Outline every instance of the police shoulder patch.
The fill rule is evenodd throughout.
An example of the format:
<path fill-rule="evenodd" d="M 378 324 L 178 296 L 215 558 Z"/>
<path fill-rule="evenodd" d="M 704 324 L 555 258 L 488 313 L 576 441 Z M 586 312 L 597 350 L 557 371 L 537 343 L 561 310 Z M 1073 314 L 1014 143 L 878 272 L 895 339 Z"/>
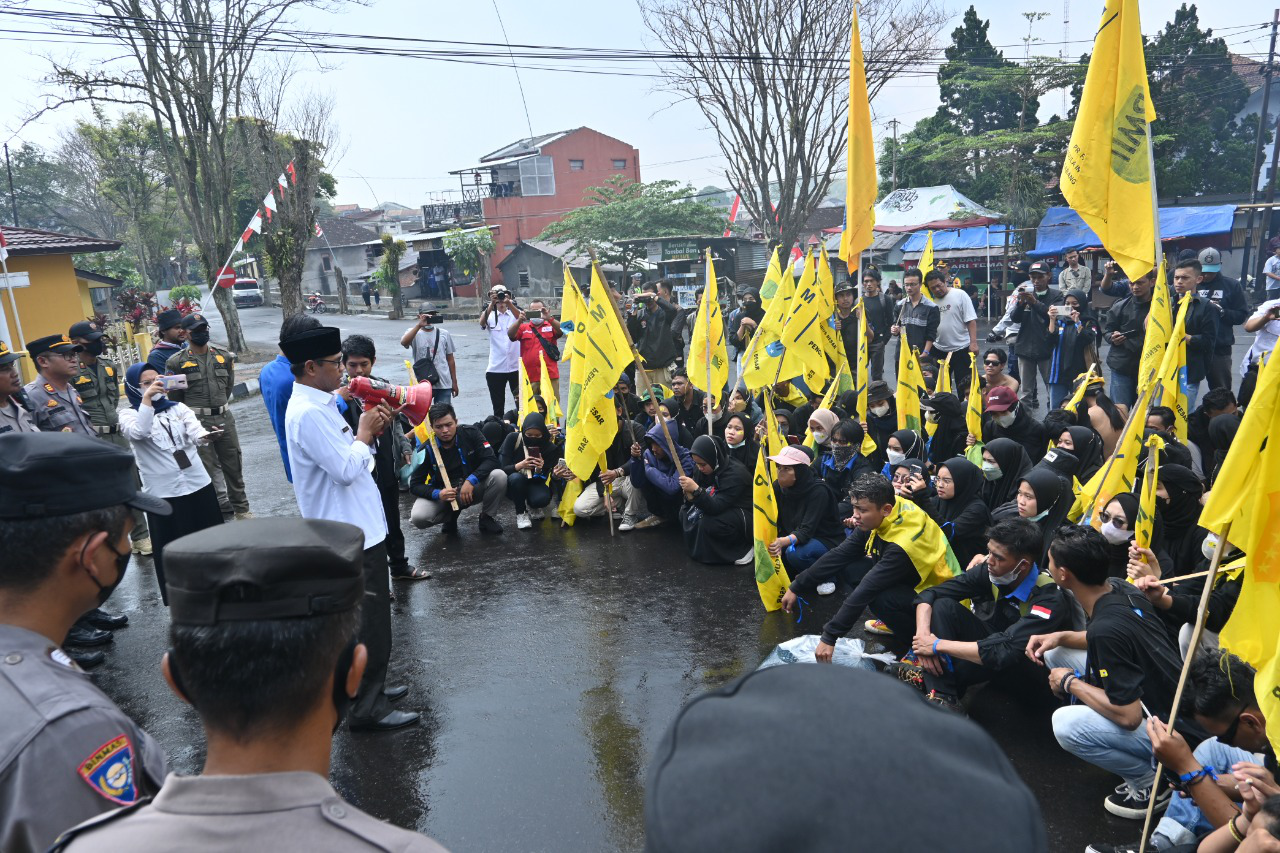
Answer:
<path fill-rule="evenodd" d="M 123 805 L 131 805 L 139 799 L 134 767 L 134 747 L 128 735 L 123 733 L 108 741 L 94 751 L 79 765 L 77 772 L 94 791 L 111 801 Z"/>
<path fill-rule="evenodd" d="M 115 375 L 115 371 L 111 366 L 107 365 L 105 369 L 107 375 L 112 377 Z"/>
<path fill-rule="evenodd" d="M 50 383 L 45 383 L 44 388 L 46 392 L 51 394 L 55 393 L 55 389 L 53 387 Z"/>
<path fill-rule="evenodd" d="M 189 360 L 181 364 L 181 368 L 198 367 L 198 363 Z"/>
<path fill-rule="evenodd" d="M 76 379 L 75 384 L 79 385 L 83 384 L 87 384 L 92 382 L 92 378 L 87 375 L 81 375 Z"/>
<path fill-rule="evenodd" d="M 226 359 L 221 355 L 215 355 L 216 361 L 220 364 L 225 363 Z"/>

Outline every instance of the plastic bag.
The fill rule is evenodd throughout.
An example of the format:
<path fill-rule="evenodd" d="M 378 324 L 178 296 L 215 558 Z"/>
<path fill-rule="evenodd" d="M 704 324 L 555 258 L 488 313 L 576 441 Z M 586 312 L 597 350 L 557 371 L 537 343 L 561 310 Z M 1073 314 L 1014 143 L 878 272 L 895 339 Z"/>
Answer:
<path fill-rule="evenodd" d="M 816 663 L 815 650 L 822 637 L 815 635 L 805 635 L 780 644 L 775 648 L 757 669 L 762 669 L 790 663 Z M 832 664 L 862 669 L 875 670 L 871 656 L 866 655 L 863 641 L 855 638 L 837 638 Z"/>

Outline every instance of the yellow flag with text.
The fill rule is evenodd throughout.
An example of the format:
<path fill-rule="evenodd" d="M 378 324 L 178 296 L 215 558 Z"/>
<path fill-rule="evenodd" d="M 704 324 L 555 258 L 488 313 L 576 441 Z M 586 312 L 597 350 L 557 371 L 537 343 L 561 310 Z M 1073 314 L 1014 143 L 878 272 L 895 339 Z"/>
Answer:
<path fill-rule="evenodd" d="M 934 269 L 935 263 L 933 241 L 933 231 L 929 231 L 927 235 L 926 242 L 919 261 L 919 270 L 922 278 Z"/>
<path fill-rule="evenodd" d="M 563 344 L 561 362 L 570 360 L 573 352 L 572 341 L 572 334 L 577 326 L 577 318 L 585 312 L 585 301 L 567 265 L 564 269 L 564 283 L 560 323 L 562 331 L 566 334 L 566 339 Z"/>
<path fill-rule="evenodd" d="M 1103 245 L 1130 279 L 1137 279 L 1155 267 L 1157 233 L 1154 182 L 1149 143 L 1149 124 L 1156 119 L 1150 96 L 1137 0 L 1107 0 L 1095 39 L 1080 102 L 1060 178 L 1060 188 L 1068 204 L 1097 235 Z"/>
<path fill-rule="evenodd" d="M 1165 442 L 1157 435 L 1153 435 L 1147 440 L 1148 456 L 1139 501 L 1138 515 L 1134 527 L 1136 544 L 1143 548 L 1150 548 L 1153 535 L 1156 506 L 1160 453 L 1165 448 Z"/>
<path fill-rule="evenodd" d="M 1073 520 L 1084 518 L 1096 530 L 1102 526 L 1098 514 L 1116 494 L 1133 491 L 1145 428 L 1147 411 L 1150 405 L 1151 396 L 1150 392 L 1140 395 L 1130 419 L 1117 442 L 1115 450 L 1104 466 L 1081 487 L 1068 517 Z"/>
<path fill-rule="evenodd" d="M 984 403 L 980 379 L 977 366 L 977 357 L 975 353 L 969 352 L 970 364 L 970 383 L 966 409 L 966 426 L 969 433 L 981 444 L 982 436 L 982 422 Z"/>
<path fill-rule="evenodd" d="M 810 389 L 820 389 L 830 377 L 824 326 L 830 315 L 823 316 L 824 303 L 821 295 L 817 272 L 818 265 L 812 253 L 806 260 L 805 270 L 791 303 L 791 309 L 779 339 L 783 349 L 781 370 L 777 377 L 781 380 L 801 377 Z"/>
<path fill-rule="evenodd" d="M 845 224 L 841 237 L 839 256 L 851 273 L 860 267 L 859 257 L 872 243 L 878 180 L 875 159 L 875 150 L 857 7 L 855 2 L 852 17 L 849 74 L 849 99 L 847 119 L 847 134 Z"/>
<path fill-rule="evenodd" d="M 895 395 L 897 414 L 898 428 L 921 432 L 922 421 L 920 402 L 920 392 L 927 390 L 919 362 L 919 354 L 907 342 L 904 334 L 900 341 L 899 367 L 897 378 L 897 390 Z"/>
<path fill-rule="evenodd" d="M 612 392 L 624 367 L 631 359 L 631 352 L 612 305 L 607 288 L 593 264 L 591 294 L 585 310 L 575 321 L 579 324 L 574 336 L 575 355 L 572 365 L 566 415 L 565 463 L 578 478 L 586 479 L 591 475 L 601 455 L 612 442 L 619 426 L 612 400 Z"/>
<path fill-rule="evenodd" d="M 563 417 L 563 413 L 561 409 L 554 385 L 548 377 L 546 355 L 544 351 L 539 351 L 541 375 L 544 379 L 540 384 L 540 393 L 547 408 L 547 417 L 548 423 L 560 423 Z"/>
<path fill-rule="evenodd" d="M 690 382 L 697 388 L 709 393 L 713 401 L 719 403 L 729 380 L 729 360 L 713 259 L 708 248 L 706 255 L 707 279 L 701 302 L 692 329 L 687 371 Z"/>
<path fill-rule="evenodd" d="M 1152 385 L 1160 367 L 1172 330 L 1174 317 L 1166 277 L 1165 263 L 1162 259 L 1152 293 L 1151 303 L 1147 319 L 1138 375 L 1137 391 L 1141 392 Z"/>
<path fill-rule="evenodd" d="M 869 397 L 869 339 L 865 307 L 861 296 L 856 307 L 858 318 L 858 330 L 857 375 L 855 379 L 855 387 L 857 391 L 857 413 L 850 413 L 856 421 L 868 421 Z M 869 430 L 864 432 L 860 453 L 865 456 L 870 456 L 877 451 L 877 446 Z"/>
<path fill-rule="evenodd" d="M 769 305 L 743 358 L 742 377 L 750 390 L 755 391 L 775 383 L 783 351 L 780 339 L 795 291 L 793 267 L 789 264 L 783 273 L 776 293 Z"/>
<path fill-rule="evenodd" d="M 517 430 L 522 429 L 525 417 L 532 412 L 537 412 L 532 383 L 528 375 L 523 359 L 519 359 L 519 386 L 520 398 L 517 416 Z"/>
<path fill-rule="evenodd" d="M 836 329 L 835 322 L 834 279 L 826 252 L 820 248 L 815 252 L 818 260 L 816 285 L 821 303 L 818 313 L 821 323 L 825 353 L 832 363 L 838 364 L 842 361 L 847 364 L 848 360 L 844 349 L 843 338 Z"/>
<path fill-rule="evenodd" d="M 767 311 L 768 308 L 781 285 L 782 277 L 778 248 L 774 247 L 760 290 L 761 307 Z"/>
<path fill-rule="evenodd" d="M 781 441 L 778 437 L 768 391 L 765 395 L 765 414 L 770 426 L 765 442 L 761 444 L 755 466 L 753 481 L 753 548 L 755 559 L 755 576 L 760 597 L 767 611 L 780 610 L 782 597 L 791 583 L 780 557 L 774 558 L 768 551 L 768 545 L 778 538 L 777 508 L 774 490 L 772 465 L 765 457 L 781 450 Z"/>
<path fill-rule="evenodd" d="M 1182 299 L 1174 325 L 1152 388 L 1152 406 L 1165 406 L 1173 410 L 1176 417 L 1175 432 L 1178 440 L 1185 443 L 1188 430 L 1187 355 L 1185 327 L 1192 294 L 1188 293 Z"/>

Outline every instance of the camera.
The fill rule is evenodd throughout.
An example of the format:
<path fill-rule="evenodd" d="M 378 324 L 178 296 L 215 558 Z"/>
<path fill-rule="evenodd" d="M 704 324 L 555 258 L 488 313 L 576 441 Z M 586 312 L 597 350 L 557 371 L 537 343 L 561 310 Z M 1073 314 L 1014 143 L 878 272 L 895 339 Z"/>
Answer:
<path fill-rule="evenodd" d="M 159 377 L 166 391 L 177 390 L 184 390 L 188 389 L 188 381 L 187 376 L 180 374 L 174 375 L 164 375 Z"/>

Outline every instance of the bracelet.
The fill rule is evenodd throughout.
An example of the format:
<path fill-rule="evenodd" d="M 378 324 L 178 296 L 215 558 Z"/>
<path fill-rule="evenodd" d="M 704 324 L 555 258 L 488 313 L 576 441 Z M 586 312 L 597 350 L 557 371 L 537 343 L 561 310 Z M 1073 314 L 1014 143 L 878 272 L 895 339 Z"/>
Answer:
<path fill-rule="evenodd" d="M 1064 678 L 1060 686 L 1061 693 L 1067 696 L 1070 696 L 1069 684 L 1078 677 L 1074 674 L 1067 674 Z"/>
<path fill-rule="evenodd" d="M 940 639 L 936 639 L 932 645 L 932 654 L 936 656 L 938 653 L 938 644 L 940 641 Z"/>
<path fill-rule="evenodd" d="M 797 544 L 797 538 L 795 534 L 791 534 L 789 537 L 793 546 Z"/>
<path fill-rule="evenodd" d="M 1228 824 L 1230 833 L 1234 840 L 1239 844 L 1243 843 L 1245 836 L 1236 828 L 1236 818 L 1238 815 L 1232 817 Z"/>

